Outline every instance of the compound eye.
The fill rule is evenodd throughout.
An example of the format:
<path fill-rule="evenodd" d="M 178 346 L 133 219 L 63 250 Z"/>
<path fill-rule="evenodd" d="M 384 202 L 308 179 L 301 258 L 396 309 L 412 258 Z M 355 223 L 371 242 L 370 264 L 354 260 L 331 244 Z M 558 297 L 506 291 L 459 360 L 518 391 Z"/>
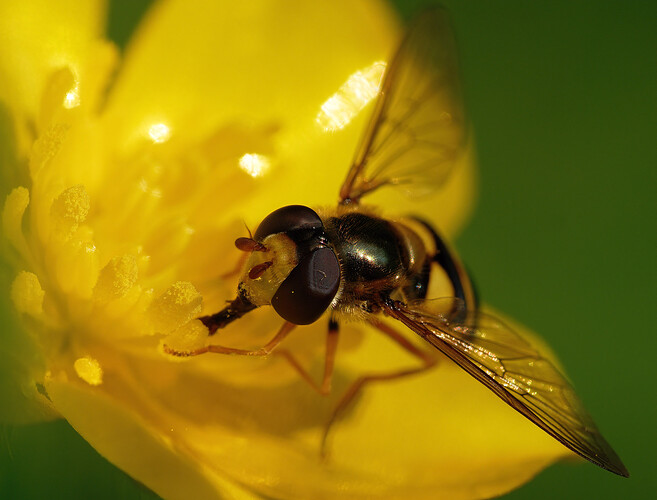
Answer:
<path fill-rule="evenodd" d="M 272 306 L 283 319 L 298 325 L 306 325 L 314 322 L 326 311 L 338 290 L 340 282 L 340 268 L 338 259 L 332 249 L 325 247 L 316 250 L 304 257 L 292 271 L 279 287 L 271 301 Z"/>
<path fill-rule="evenodd" d="M 291 205 L 280 208 L 269 214 L 259 225 L 254 235 L 255 241 L 261 241 L 266 237 L 272 234 L 301 230 L 312 230 L 324 227 L 317 213 L 308 207 L 300 205 Z"/>

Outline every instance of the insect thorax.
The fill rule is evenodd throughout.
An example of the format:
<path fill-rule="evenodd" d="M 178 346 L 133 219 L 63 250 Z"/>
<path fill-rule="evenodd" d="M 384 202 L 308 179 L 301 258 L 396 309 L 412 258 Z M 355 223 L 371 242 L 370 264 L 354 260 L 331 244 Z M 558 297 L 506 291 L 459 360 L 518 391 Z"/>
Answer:
<path fill-rule="evenodd" d="M 355 303 L 361 308 L 368 308 L 368 303 L 403 288 L 420 269 L 424 261 L 426 254 L 422 241 L 414 232 L 402 224 L 358 211 L 351 211 L 337 215 L 325 217 L 324 223 L 329 240 L 339 258 L 342 275 L 342 287 L 333 307 L 342 312 L 353 312 Z"/>

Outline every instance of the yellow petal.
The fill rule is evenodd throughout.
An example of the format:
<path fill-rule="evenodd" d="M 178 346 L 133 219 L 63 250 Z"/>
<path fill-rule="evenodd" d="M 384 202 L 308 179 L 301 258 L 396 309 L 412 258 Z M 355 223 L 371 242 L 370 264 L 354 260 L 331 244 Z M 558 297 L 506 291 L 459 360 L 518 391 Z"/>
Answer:
<path fill-rule="evenodd" d="M 171 142 L 176 144 L 202 140 L 215 134 L 214 143 L 219 144 L 224 158 L 233 150 L 234 159 L 222 165 L 223 177 L 215 181 L 206 172 L 206 184 L 214 187 L 203 209 L 214 212 L 216 225 L 241 219 L 251 227 L 272 210 L 289 203 L 334 204 L 338 182 L 346 173 L 349 159 L 360 133 L 360 127 L 349 127 L 322 140 L 315 120 L 322 103 L 342 85 L 349 75 L 390 56 L 398 40 L 398 30 L 388 11 L 378 2 L 336 2 L 321 5 L 300 1 L 287 4 L 285 10 L 273 3 L 216 2 L 214 3 L 173 1 L 165 2 L 152 12 L 128 49 L 125 64 L 109 99 L 105 120 L 109 137 L 115 138 L 117 151 L 125 151 L 145 139 L 154 125 L 169 127 Z M 254 182 L 238 163 L 247 154 L 271 157 L 269 173 Z M 256 131 L 267 140 L 245 141 L 233 136 L 236 128 L 242 137 Z M 335 156 L 336 149 L 342 153 L 345 140 L 349 144 L 346 155 Z"/>
<path fill-rule="evenodd" d="M 394 47 L 395 38 L 390 36 L 394 23 L 388 10 L 376 1 L 352 2 L 344 0 L 321 5 L 298 0 L 286 3 L 285 8 L 274 2 L 216 2 L 170 0 L 161 3 L 151 11 L 128 47 L 125 63 L 114 87 L 108 106 L 108 117 L 114 124 L 116 143 L 123 148 L 155 123 L 167 123 L 173 135 L 203 137 L 219 123 L 235 121 L 243 123 L 274 121 L 284 127 L 294 126 L 297 120 L 314 119 L 321 103 L 339 87 L 347 76 L 362 67 L 386 57 Z"/>
<path fill-rule="evenodd" d="M 446 358 L 428 374 L 399 381 L 369 385 L 349 411 L 334 425 L 328 462 L 319 457 L 319 437 L 328 413 L 348 384 L 363 372 L 384 372 L 414 365 L 408 355 L 373 331 L 368 331 L 358 350 L 349 349 L 338 352 L 333 396 L 327 400 L 315 394 L 297 377 L 283 379 L 288 381 L 272 387 L 262 381 L 246 386 L 234 385 L 201 375 L 193 365 L 208 362 L 220 370 L 227 357 L 211 356 L 173 365 L 162 359 L 126 358 L 107 373 L 98 393 L 62 378 L 47 384 L 48 393 L 58 409 L 91 444 L 109 459 L 159 493 L 176 499 L 179 486 L 172 486 L 173 477 L 207 495 L 206 488 L 224 488 L 225 482 L 243 484 L 260 494 L 285 498 L 435 498 L 437 493 L 446 498 L 476 498 L 496 496 L 517 487 L 559 457 L 573 454 L 500 400 Z M 240 359 L 230 365 L 233 371 L 249 373 L 264 360 Z M 300 330 L 297 334 L 320 337 L 326 326 L 317 324 Z M 292 370 L 273 359 L 264 363 L 278 364 L 278 371 Z M 351 325 L 342 329 L 346 338 L 354 333 Z"/>
<path fill-rule="evenodd" d="M 235 498 L 246 499 L 254 497 L 242 488 L 224 479 L 216 477 L 209 478 L 204 474 L 203 467 L 186 459 L 166 436 L 152 431 L 150 426 L 139 416 L 116 404 L 115 400 L 83 387 L 64 381 L 51 380 L 47 384 L 48 393 L 60 412 L 79 433 L 87 439 L 94 448 L 120 468 L 130 473 L 163 497 L 182 500 L 192 498 L 201 500 L 223 498 Z"/>
<path fill-rule="evenodd" d="M 172 0 L 159 5 L 149 16 L 128 49 L 124 66 L 111 93 L 105 117 L 106 136 L 115 139 L 115 150 L 127 153 L 149 138 L 154 127 L 166 127 L 168 140 L 179 145 L 201 140 L 215 133 L 220 122 L 247 131 L 271 129 L 265 143 L 241 143 L 225 131 L 214 138 L 226 157 L 232 148 L 236 157 L 220 167 L 232 176 L 214 180 L 205 173 L 206 185 L 213 188 L 205 210 L 213 211 L 217 227 L 240 218 L 253 228 L 267 213 L 285 204 L 300 203 L 315 206 L 334 204 L 370 111 L 367 107 L 346 128 L 328 134 L 315 123 L 322 104 L 345 84 L 351 74 L 371 68 L 374 62 L 389 60 L 402 34 L 379 2 L 332 2 L 331 8 L 297 1 L 283 9 L 267 3 L 191 3 Z M 385 207 L 390 214 L 423 213 L 445 233 L 453 236 L 468 217 L 475 194 L 473 160 L 469 154 L 445 188 L 436 196 L 414 203 L 393 190 L 382 190 L 366 201 Z M 273 153 L 268 174 L 251 183 L 239 162 L 244 155 L 266 154 Z M 228 185 L 235 186 L 229 193 L 225 192 Z"/>

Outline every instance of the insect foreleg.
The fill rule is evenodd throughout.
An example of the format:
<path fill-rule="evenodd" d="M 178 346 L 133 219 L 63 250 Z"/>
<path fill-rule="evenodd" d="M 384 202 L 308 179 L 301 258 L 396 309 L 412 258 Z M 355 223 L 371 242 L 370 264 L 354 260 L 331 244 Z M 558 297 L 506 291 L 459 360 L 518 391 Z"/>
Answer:
<path fill-rule="evenodd" d="M 177 356 L 183 357 L 194 356 L 206 353 L 212 353 L 251 356 L 266 356 L 270 354 L 287 336 L 297 325 L 289 322 L 285 322 L 274 337 L 265 345 L 257 349 L 249 350 L 229 347 L 212 344 L 193 351 L 179 351 L 169 348 L 166 344 L 163 348 L 166 353 Z"/>

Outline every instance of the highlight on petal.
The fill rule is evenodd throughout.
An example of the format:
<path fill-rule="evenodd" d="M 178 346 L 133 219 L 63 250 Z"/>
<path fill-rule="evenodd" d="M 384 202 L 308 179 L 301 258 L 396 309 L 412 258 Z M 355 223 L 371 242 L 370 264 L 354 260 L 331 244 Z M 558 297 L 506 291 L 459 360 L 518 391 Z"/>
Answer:
<path fill-rule="evenodd" d="M 76 82 L 74 86 L 69 89 L 66 93 L 63 104 L 64 108 L 68 109 L 72 109 L 80 105 L 80 95 L 79 84 Z"/>
<path fill-rule="evenodd" d="M 155 123 L 148 128 L 148 134 L 154 143 L 161 143 L 165 142 L 169 139 L 171 135 L 171 131 L 169 127 L 164 123 Z"/>
<path fill-rule="evenodd" d="M 367 67 L 352 74 L 336 93 L 331 96 L 327 101 L 322 104 L 321 109 L 316 119 L 319 126 L 325 131 L 335 131 L 343 128 L 351 122 L 355 115 L 361 111 L 378 93 L 381 81 L 386 65 L 384 61 L 378 61 Z"/>
<path fill-rule="evenodd" d="M 267 156 L 254 153 L 247 153 L 239 159 L 239 165 L 242 170 L 252 177 L 256 178 L 261 177 L 268 173 L 271 167 L 271 162 Z"/>
<path fill-rule="evenodd" d="M 55 70 L 49 75 L 40 98 L 40 105 L 37 117 L 37 127 L 39 131 L 43 131 L 55 121 L 59 119 L 66 110 L 74 108 L 77 100 L 79 106 L 79 82 L 70 67 L 66 66 Z"/>

